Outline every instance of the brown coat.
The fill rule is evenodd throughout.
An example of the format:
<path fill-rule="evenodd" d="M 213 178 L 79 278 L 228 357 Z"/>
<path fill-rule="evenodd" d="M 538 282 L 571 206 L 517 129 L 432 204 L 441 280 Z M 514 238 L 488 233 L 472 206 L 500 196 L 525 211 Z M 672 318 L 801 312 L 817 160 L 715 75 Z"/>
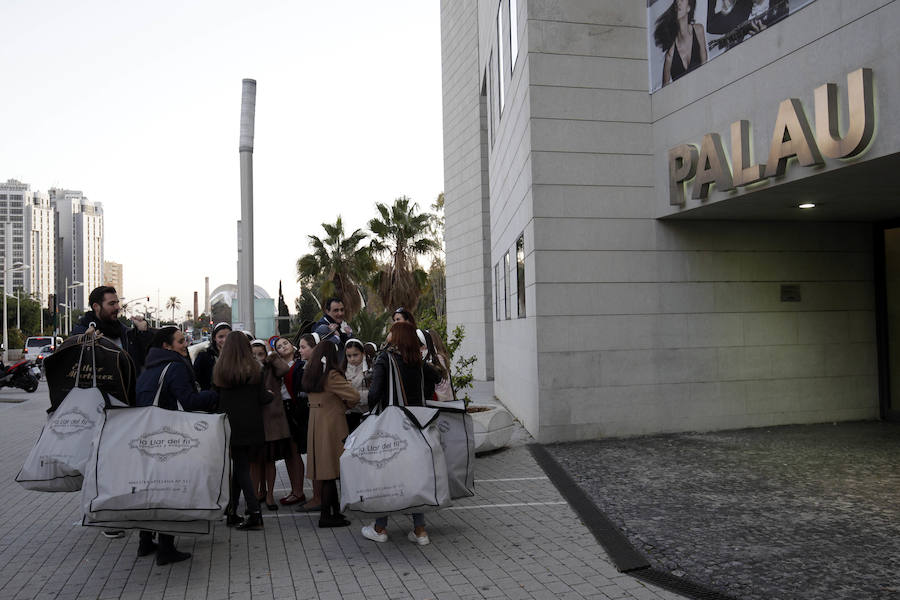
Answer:
<path fill-rule="evenodd" d="M 265 386 L 273 395 L 273 401 L 263 406 L 262 413 L 266 443 L 291 437 L 290 431 L 284 408 L 281 391 L 283 376 L 288 373 L 289 367 L 285 361 L 275 353 L 271 353 L 266 358 L 263 371 Z"/>
<path fill-rule="evenodd" d="M 344 411 L 357 405 L 359 401 L 359 393 L 337 370 L 331 370 L 324 384 L 324 391 L 309 393 L 310 413 L 308 431 L 307 477 L 312 480 L 324 480 L 340 478 L 340 457 L 343 451 L 343 443 L 349 433 Z"/>

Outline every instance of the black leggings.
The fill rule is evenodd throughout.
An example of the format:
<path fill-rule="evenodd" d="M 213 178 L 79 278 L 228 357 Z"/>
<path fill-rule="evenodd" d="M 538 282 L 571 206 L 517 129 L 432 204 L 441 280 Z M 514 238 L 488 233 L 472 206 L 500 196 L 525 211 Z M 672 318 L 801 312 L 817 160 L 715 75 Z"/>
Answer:
<path fill-rule="evenodd" d="M 243 492 L 246 505 L 250 513 L 260 512 L 260 506 L 258 498 L 256 496 L 250 473 L 251 455 L 249 446 L 232 446 L 231 451 L 233 466 L 231 489 L 231 506 L 236 511 L 238 505 L 240 493 Z"/>

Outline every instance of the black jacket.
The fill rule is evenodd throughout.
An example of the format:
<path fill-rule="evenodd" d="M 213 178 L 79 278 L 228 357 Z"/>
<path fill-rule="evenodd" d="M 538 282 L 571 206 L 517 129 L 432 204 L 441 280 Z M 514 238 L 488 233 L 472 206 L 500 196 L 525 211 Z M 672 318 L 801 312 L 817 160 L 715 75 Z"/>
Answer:
<path fill-rule="evenodd" d="M 171 365 L 166 374 L 160 394 L 159 406 L 168 409 L 177 410 L 179 402 L 185 411 L 203 411 L 212 412 L 216 410 L 218 397 L 215 391 L 200 391 L 188 360 L 176 352 L 159 348 L 151 348 L 148 354 L 144 371 L 139 377 L 137 383 L 137 406 L 148 406 L 153 404 L 160 376 L 166 365 Z"/>
<path fill-rule="evenodd" d="M 121 332 L 119 339 L 122 349 L 126 351 L 133 361 L 137 374 L 141 373 L 145 365 L 145 359 L 152 339 L 153 333 L 149 330 L 141 332 L 135 328 L 130 328 L 119 322 Z M 93 311 L 87 311 L 72 328 L 71 335 L 84 334 L 88 329 L 91 322 L 98 323 L 98 319 Z"/>
<path fill-rule="evenodd" d="M 424 405 L 422 396 L 424 387 L 424 399 L 431 399 L 434 394 L 435 385 L 440 382 L 441 376 L 433 366 L 424 361 L 417 365 L 411 365 L 404 362 L 401 357 L 388 346 L 385 350 L 381 351 L 376 358 L 372 370 L 372 378 L 368 393 L 368 401 L 371 409 L 380 411 L 389 405 L 389 379 L 391 374 L 389 360 L 389 352 L 399 368 L 400 375 L 406 396 L 406 404 L 412 406 L 420 406 Z M 398 392 L 395 388 L 395 396 L 400 404 L 403 402 Z"/>
<path fill-rule="evenodd" d="M 210 347 L 198 353 L 194 361 L 193 367 L 196 378 L 202 390 L 208 390 L 212 389 L 213 370 L 219 353 L 213 349 L 212 344 L 216 344 L 214 340 L 210 340 Z"/>
<path fill-rule="evenodd" d="M 217 388 L 219 395 L 219 410 L 227 415 L 231 426 L 231 446 L 259 446 L 265 444 L 265 433 L 262 414 L 262 405 L 272 401 L 272 395 L 265 386 L 264 380 L 261 376 L 259 383 L 248 383 L 230 388 Z"/>

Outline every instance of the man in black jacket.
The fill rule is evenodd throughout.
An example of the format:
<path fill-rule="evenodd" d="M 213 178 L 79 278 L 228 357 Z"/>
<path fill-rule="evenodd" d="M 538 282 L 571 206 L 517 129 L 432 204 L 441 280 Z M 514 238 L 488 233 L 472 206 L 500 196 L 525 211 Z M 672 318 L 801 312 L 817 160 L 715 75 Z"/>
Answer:
<path fill-rule="evenodd" d="M 91 291 L 88 300 L 91 310 L 85 313 L 73 327 L 71 333 L 75 335 L 85 333 L 93 322 L 97 329 L 104 337 L 123 349 L 131 358 L 135 367 L 134 372 L 140 374 L 144 366 L 146 351 L 152 340 L 152 334 L 147 323 L 142 317 L 135 315 L 133 321 L 136 327 L 130 328 L 121 323 L 118 319 L 120 307 L 117 291 L 112 286 L 100 286 Z M 103 535 L 111 539 L 124 537 L 124 531 L 118 530 L 104 530 Z"/>
<path fill-rule="evenodd" d="M 340 298 L 334 297 L 330 297 L 325 302 L 323 310 L 323 316 L 315 325 L 313 331 L 319 335 L 321 340 L 325 340 L 332 341 L 337 346 L 339 363 L 344 361 L 344 346 L 346 342 L 351 336 L 352 330 L 348 323 L 344 320 L 345 312 L 344 303 Z"/>
<path fill-rule="evenodd" d="M 99 332 L 128 353 L 135 365 L 135 371 L 138 375 L 143 370 L 146 353 L 152 339 L 152 334 L 149 330 L 148 324 L 140 315 L 134 315 L 132 320 L 136 328 L 130 328 L 121 323 L 118 319 L 120 308 L 119 299 L 115 288 L 108 286 L 101 286 L 93 289 L 89 296 L 90 311 L 86 312 L 72 328 L 71 334 L 81 334 L 87 331 L 91 323 L 95 324 Z"/>

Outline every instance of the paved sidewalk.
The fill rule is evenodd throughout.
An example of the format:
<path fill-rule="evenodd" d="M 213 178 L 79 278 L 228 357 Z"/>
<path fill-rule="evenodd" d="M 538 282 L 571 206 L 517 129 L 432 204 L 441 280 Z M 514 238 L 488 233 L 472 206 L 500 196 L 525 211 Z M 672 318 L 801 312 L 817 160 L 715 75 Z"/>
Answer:
<path fill-rule="evenodd" d="M 476 464 L 477 496 L 457 502 L 453 507 L 427 516 L 432 545 L 420 547 L 405 540 L 411 523 L 408 517 L 390 520 L 390 542 L 380 545 L 365 539 L 359 533 L 362 522 L 355 516 L 351 528 L 318 529 L 317 517 L 283 509 L 266 515 L 264 532 L 238 532 L 217 523 L 210 536 L 181 536 L 176 543 L 180 549 L 194 553 L 190 561 L 158 568 L 151 557 L 136 559 L 137 533 L 120 540 L 107 540 L 97 529 L 80 527 L 79 494 L 50 494 L 25 491 L 13 479 L 39 432 L 48 404 L 44 383 L 35 394 L 24 395 L 5 388 L 0 394 L 0 600 L 26 598 L 90 598 L 199 599 L 246 598 L 375 600 L 404 598 L 445 600 L 486 598 L 537 599 L 625 598 L 674 600 L 678 597 L 617 572 L 596 542 L 535 463 L 524 444 L 530 439 L 523 430 L 517 434 L 513 447 L 479 458 Z M 281 467 L 277 487 L 286 488 L 286 475 Z M 19 404 L 1 402 L 20 395 L 27 400 Z"/>

